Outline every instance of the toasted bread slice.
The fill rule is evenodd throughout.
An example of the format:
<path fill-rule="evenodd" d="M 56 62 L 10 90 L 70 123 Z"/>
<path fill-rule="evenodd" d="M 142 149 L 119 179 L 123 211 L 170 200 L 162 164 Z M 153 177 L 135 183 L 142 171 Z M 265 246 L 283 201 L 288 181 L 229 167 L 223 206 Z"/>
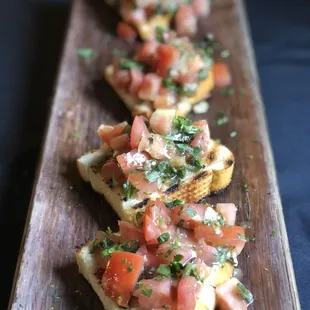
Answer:
<path fill-rule="evenodd" d="M 142 100 L 134 96 L 123 90 L 118 89 L 114 84 L 113 79 L 113 72 L 114 70 L 113 65 L 108 65 L 104 70 L 104 75 L 106 80 L 122 100 L 127 107 L 131 112 L 133 116 L 138 115 L 145 115 L 148 119 L 155 110 L 150 103 Z M 199 102 L 208 97 L 210 93 L 214 86 L 213 74 L 212 69 L 208 71 L 208 76 L 205 80 L 201 81 L 195 95 L 191 97 L 185 97 L 181 98 L 177 105 L 176 110 L 177 115 L 182 116 L 186 116 L 191 110 L 193 105 Z"/>
<path fill-rule="evenodd" d="M 181 184 L 177 184 L 164 191 L 153 193 L 148 197 L 151 199 L 159 199 L 165 202 L 171 201 L 177 199 L 181 199 L 190 202 L 196 202 L 211 194 L 216 193 L 226 188 L 230 183 L 234 167 L 234 157 L 231 151 L 226 147 L 211 140 L 208 153 L 204 160 L 205 168 L 198 173 L 194 174 Z M 80 157 L 77 161 L 78 171 L 85 182 L 90 182 L 94 190 L 99 193 L 104 195 L 106 199 L 112 206 L 115 211 L 122 220 L 136 223 L 136 217 L 138 212 L 142 212 L 149 199 L 140 200 L 136 199 L 127 199 L 124 194 L 123 188 L 117 185 L 113 186 L 102 178 L 100 171 L 101 166 L 105 159 L 109 151 L 109 147 L 104 145 L 101 149 L 89 153 Z"/>
<path fill-rule="evenodd" d="M 85 245 L 76 248 L 75 253 L 76 261 L 78 265 L 79 271 L 82 274 L 92 287 L 100 299 L 103 305 L 105 310 L 118 310 L 125 309 L 118 306 L 113 300 L 106 296 L 103 289 L 102 290 L 101 281 L 102 273 L 101 273 L 91 252 L 92 244 L 93 241 L 88 241 Z M 214 289 L 207 280 L 203 286 L 202 286 L 196 303 L 195 310 L 214 310 L 215 308 L 216 301 Z M 135 308 L 137 310 L 141 308 Z"/>

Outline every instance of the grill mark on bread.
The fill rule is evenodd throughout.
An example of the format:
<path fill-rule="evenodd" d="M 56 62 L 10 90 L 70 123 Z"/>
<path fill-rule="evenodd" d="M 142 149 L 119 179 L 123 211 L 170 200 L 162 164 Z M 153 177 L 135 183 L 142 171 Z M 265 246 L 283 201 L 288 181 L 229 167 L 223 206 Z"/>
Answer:
<path fill-rule="evenodd" d="M 229 167 L 235 162 L 233 160 L 229 159 L 226 161 L 227 167 Z"/>
<path fill-rule="evenodd" d="M 194 180 L 198 180 L 206 176 L 208 173 L 207 171 L 204 171 L 198 174 L 194 177 Z"/>
<path fill-rule="evenodd" d="M 175 192 L 177 189 L 178 191 L 179 185 L 180 184 L 176 184 L 172 186 L 165 191 L 166 194 L 169 194 Z"/>
<path fill-rule="evenodd" d="M 150 198 L 147 198 L 145 199 L 139 203 L 133 206 L 132 208 L 135 209 L 139 209 L 143 207 L 148 203 L 149 199 Z"/>

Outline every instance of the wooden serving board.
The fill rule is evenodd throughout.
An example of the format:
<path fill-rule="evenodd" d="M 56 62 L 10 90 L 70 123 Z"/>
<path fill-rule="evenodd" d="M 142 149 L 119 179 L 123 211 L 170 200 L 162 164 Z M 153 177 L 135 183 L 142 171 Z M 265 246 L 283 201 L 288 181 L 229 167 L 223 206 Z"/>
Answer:
<path fill-rule="evenodd" d="M 112 36 L 119 18 L 116 12 L 104 5 L 102 0 L 87 1 L 76 0 L 73 5 L 67 38 L 62 59 L 42 155 L 38 169 L 16 272 L 9 309 L 102 309 L 101 303 L 84 278 L 79 274 L 74 258 L 74 247 L 93 237 L 98 228 L 104 229 L 108 226 L 116 229 L 117 217 L 101 195 L 94 193 L 89 184 L 84 184 L 78 176 L 75 160 L 86 151 L 99 145 L 96 130 L 101 123 L 113 124 L 130 118 L 130 114 L 117 96 L 102 78 L 102 67 L 111 62 L 113 48 L 129 51 L 132 46 Z M 253 293 L 256 302 L 249 308 L 260 310 L 291 310 L 300 309 L 286 231 L 260 93 L 258 80 L 242 0 L 216 0 L 213 5 L 211 17 L 200 25 L 201 33 L 212 32 L 223 47 L 229 50 L 231 54 L 227 61 L 232 72 L 234 94 L 227 97 L 215 90 L 209 102 L 210 108 L 206 115 L 190 115 L 192 119 L 207 118 L 210 124 L 212 138 L 218 138 L 234 152 L 236 160 L 235 170 L 232 182 L 226 191 L 215 197 L 210 197 L 210 202 L 233 202 L 239 205 L 238 223 L 251 223 L 246 235 L 255 237 L 256 241 L 247 244 L 239 259 L 243 282 Z M 75 51 L 79 48 L 92 48 L 95 56 L 89 60 L 78 57 Z M 217 113 L 223 110 L 229 118 L 229 122 L 221 126 L 216 125 Z M 231 131 L 236 131 L 237 136 L 231 137 Z"/>

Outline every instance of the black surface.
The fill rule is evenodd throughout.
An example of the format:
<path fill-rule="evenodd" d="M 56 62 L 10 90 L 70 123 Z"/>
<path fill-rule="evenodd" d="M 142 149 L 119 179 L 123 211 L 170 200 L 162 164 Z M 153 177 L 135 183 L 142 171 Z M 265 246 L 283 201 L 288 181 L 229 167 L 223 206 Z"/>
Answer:
<path fill-rule="evenodd" d="M 41 149 L 44 130 L 53 92 L 55 77 L 67 22 L 70 1 L 60 0 L 39 1 L 14 0 L 0 2 L 0 99 L 0 136 L 2 145 L 0 157 L 0 203 L 1 207 L 0 228 L 2 239 L 2 250 L 1 261 L 3 268 L 2 281 L 5 285 L 0 294 L 0 309 L 6 309 L 12 282 L 19 246 L 23 231 L 37 160 Z M 248 0 L 247 4 L 261 86 L 276 165 L 281 195 L 302 308 L 306 309 L 310 301 L 309 286 L 307 282 L 310 276 L 310 96 L 310 1 L 304 0 Z M 36 138 L 38 132 L 42 133 L 40 140 Z"/>

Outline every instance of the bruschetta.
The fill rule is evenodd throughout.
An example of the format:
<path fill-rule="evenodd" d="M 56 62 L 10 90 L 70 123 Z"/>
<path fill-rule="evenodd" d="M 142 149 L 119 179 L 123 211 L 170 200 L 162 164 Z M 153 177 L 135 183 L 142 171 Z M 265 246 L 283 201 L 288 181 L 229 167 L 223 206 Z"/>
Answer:
<path fill-rule="evenodd" d="M 142 40 L 147 40 L 155 38 L 156 34 L 156 28 L 160 27 L 164 30 L 174 29 L 179 35 L 186 36 L 191 36 L 196 34 L 198 27 L 198 19 L 201 17 L 206 17 L 209 15 L 211 7 L 210 0 L 158 0 L 106 0 L 106 3 L 115 7 L 119 12 L 124 22 L 128 23 L 128 25 L 132 25 L 137 31 Z"/>
<path fill-rule="evenodd" d="M 197 47 L 186 37 L 177 37 L 174 32 L 163 32 L 159 31 L 157 40 L 150 40 L 143 43 L 136 49 L 133 57 L 116 59 L 118 60 L 104 68 L 104 75 L 106 80 L 112 87 L 122 100 L 133 115 L 143 115 L 149 118 L 153 111 L 160 108 L 164 108 L 175 109 L 180 116 L 186 116 L 191 110 L 193 105 L 209 97 L 210 93 L 214 86 L 213 75 L 213 59 L 204 48 Z"/>
<path fill-rule="evenodd" d="M 175 110 L 157 109 L 148 120 L 142 116 L 135 116 L 132 126 L 124 122 L 114 126 L 101 125 L 98 130 L 98 135 L 104 143 L 100 149 L 87 153 L 77 160 L 78 169 L 83 180 L 90 183 L 95 191 L 104 195 L 121 219 L 133 222 L 137 213 L 143 209 L 149 199 L 161 199 L 164 203 L 178 199 L 196 203 L 211 194 L 217 193 L 227 187 L 230 183 L 234 167 L 234 156 L 230 150 L 210 139 L 209 127 L 206 119 L 195 122 L 180 116 L 175 116 Z"/>
<path fill-rule="evenodd" d="M 127 308 L 136 309 L 215 310 L 245 310 L 253 301 L 253 296 L 241 282 L 234 277 L 234 269 L 238 264 L 237 258 L 247 241 L 245 235 L 244 228 L 235 225 L 236 209 L 235 205 L 230 203 L 213 206 L 209 205 L 173 202 L 167 205 L 158 200 L 149 202 L 141 219 L 141 223 L 137 226 L 127 222 L 119 221 L 119 233 L 99 231 L 95 239 L 75 249 L 75 254 L 80 273 L 87 279 L 99 297 L 106 310 Z"/>

